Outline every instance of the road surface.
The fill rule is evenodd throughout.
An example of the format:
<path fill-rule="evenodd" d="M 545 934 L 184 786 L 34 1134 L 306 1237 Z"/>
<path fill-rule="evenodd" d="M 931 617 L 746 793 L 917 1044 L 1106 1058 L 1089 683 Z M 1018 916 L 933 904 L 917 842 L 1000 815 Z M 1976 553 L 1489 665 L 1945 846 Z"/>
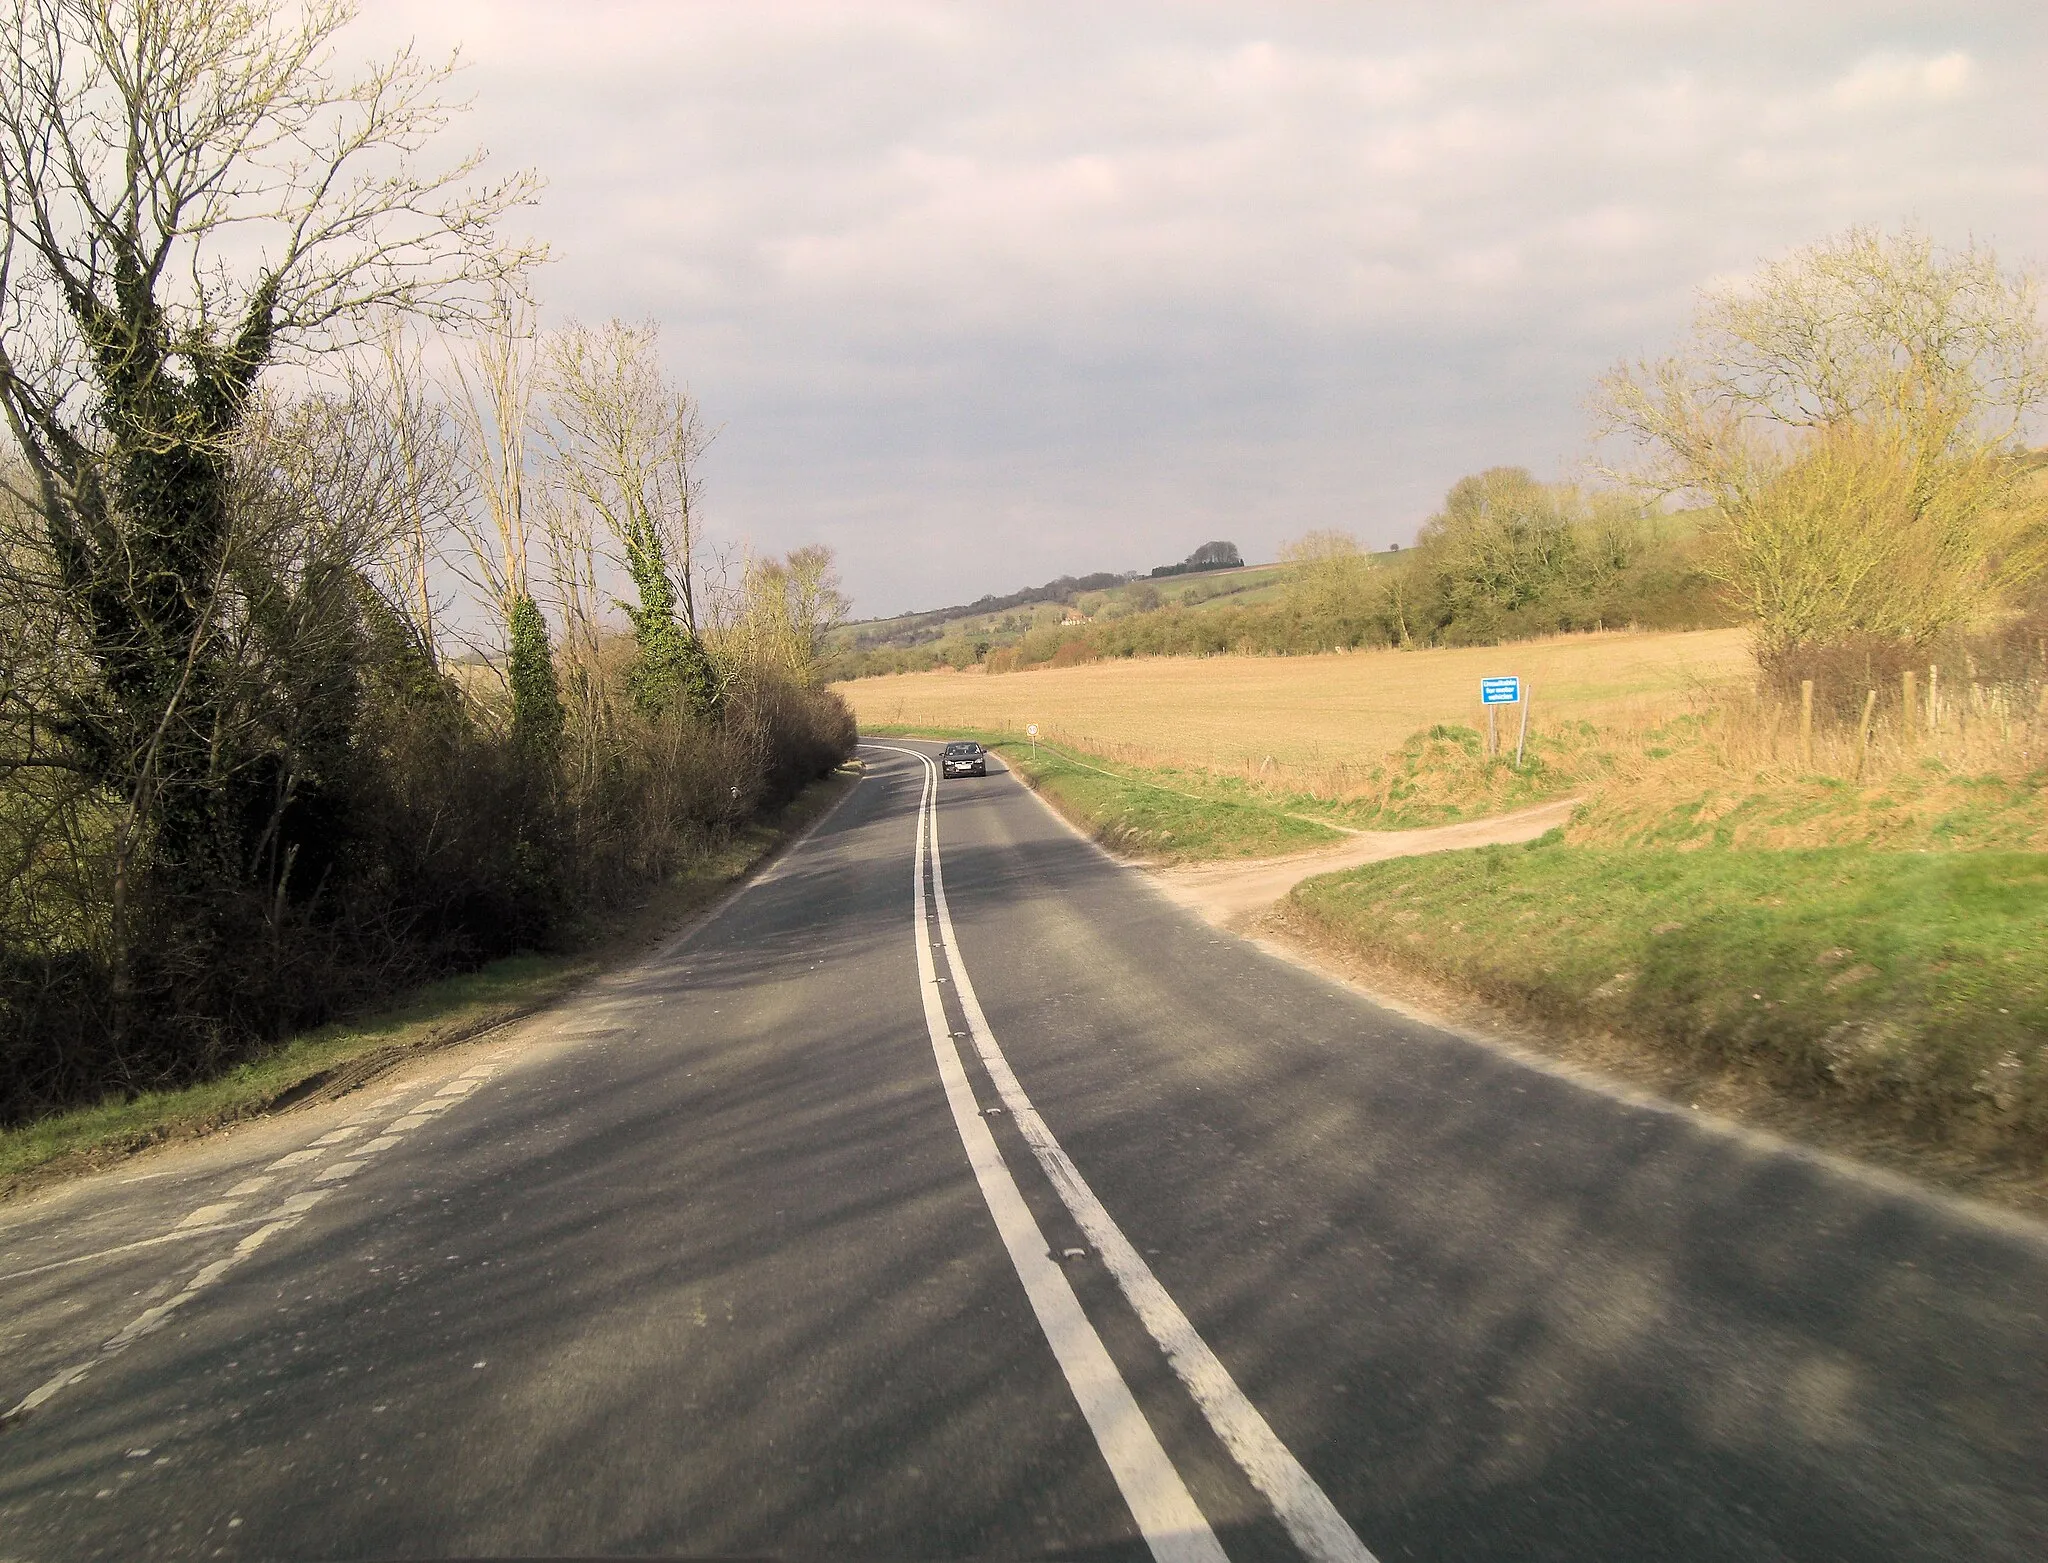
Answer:
<path fill-rule="evenodd" d="M 2040 1229 L 1575 1082 L 1388 1012 L 1204 924 L 1069 832 L 1008 775 L 934 783 L 921 744 L 866 745 L 867 776 L 833 815 L 707 924 L 546 1014 L 327 1102 L 0 1209 L 0 1425 L 0 1560 L 618 1555 L 1145 1560 L 2038 1559 L 2048 1554 L 2048 1236 Z"/>

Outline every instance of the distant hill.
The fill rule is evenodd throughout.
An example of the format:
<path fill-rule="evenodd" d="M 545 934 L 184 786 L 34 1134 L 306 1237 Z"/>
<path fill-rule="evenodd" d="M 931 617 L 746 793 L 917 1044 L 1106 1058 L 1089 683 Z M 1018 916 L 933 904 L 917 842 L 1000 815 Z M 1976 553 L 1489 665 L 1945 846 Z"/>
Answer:
<path fill-rule="evenodd" d="M 1113 592 L 1136 581 L 1246 569 L 1236 544 L 1226 541 L 1212 541 L 1201 545 L 1181 562 L 1155 567 L 1149 572 L 1099 572 L 1081 576 L 1063 575 L 1039 586 L 1025 587 L 1004 595 L 988 594 L 970 603 L 876 619 L 848 622 L 834 638 L 845 650 L 862 651 L 885 647 L 906 648 L 939 640 L 958 621 L 983 619 L 1042 604 L 1072 605 L 1084 594 Z"/>
<path fill-rule="evenodd" d="M 827 647 L 839 678 L 934 666 L 946 641 L 979 657 L 1001 647 L 1018 645 L 1032 630 L 1080 620 L 1114 620 L 1164 607 L 1190 607 L 1223 600 L 1249 605 L 1279 592 L 1283 565 L 1191 566 L 1183 562 L 1151 573 L 1111 572 L 1059 577 L 1044 584 L 951 607 L 845 624 L 831 634 Z"/>

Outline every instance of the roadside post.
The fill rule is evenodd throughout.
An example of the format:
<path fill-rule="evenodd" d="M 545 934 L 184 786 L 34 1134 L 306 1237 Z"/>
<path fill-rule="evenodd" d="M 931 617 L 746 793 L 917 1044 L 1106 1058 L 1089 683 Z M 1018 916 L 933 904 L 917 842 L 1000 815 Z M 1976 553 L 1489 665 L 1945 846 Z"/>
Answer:
<path fill-rule="evenodd" d="M 1032 757 L 1035 761 L 1036 751 L 1036 739 L 1038 735 L 1038 727 L 1036 723 L 1027 724 L 1027 735 L 1030 741 Z"/>
<path fill-rule="evenodd" d="M 1486 709 L 1488 722 L 1487 739 L 1488 758 L 1497 756 L 1499 749 L 1495 707 L 1504 704 L 1518 704 L 1521 700 L 1520 681 L 1518 675 L 1481 679 L 1481 700 Z M 1524 734 L 1526 731 L 1526 711 L 1524 717 Z"/>

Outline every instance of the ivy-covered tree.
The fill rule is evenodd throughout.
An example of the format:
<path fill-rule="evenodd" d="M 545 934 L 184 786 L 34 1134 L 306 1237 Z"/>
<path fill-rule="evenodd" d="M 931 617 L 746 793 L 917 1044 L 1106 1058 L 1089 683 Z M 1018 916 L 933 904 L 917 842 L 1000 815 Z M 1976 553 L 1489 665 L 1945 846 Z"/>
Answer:
<path fill-rule="evenodd" d="M 634 630 L 639 657 L 627 680 L 637 709 L 650 718 L 677 709 L 703 713 L 712 707 L 716 689 L 712 668 L 701 643 L 683 624 L 677 615 L 677 596 L 659 531 L 643 522 L 630 529 L 625 540 L 626 563 L 636 591 L 636 601 L 624 605 Z"/>
<path fill-rule="evenodd" d="M 446 119 L 448 66 L 429 65 L 408 50 L 350 80 L 334 74 L 335 39 L 353 12 L 337 0 L 295 6 L 154 0 L 15 0 L 0 30 L 0 402 L 24 473 L 14 496 L 39 514 L 47 547 L 47 609 L 61 620 L 79 671 L 49 729 L 60 743 L 43 763 L 72 767 L 100 792 L 114 817 L 112 957 L 125 970 L 127 913 L 140 875 L 287 873 L 294 854 L 274 849 L 289 753 L 232 711 L 231 667 L 280 591 L 234 505 L 236 453 L 265 370 L 352 343 L 369 312 L 382 308 L 458 317 L 532 257 L 497 238 L 496 221 L 534 191 L 528 175 L 480 184 L 475 156 L 434 170 L 418 154 Z"/>
<path fill-rule="evenodd" d="M 507 675 L 511 698 L 513 738 L 521 752 L 536 760 L 550 763 L 559 751 L 565 718 L 545 617 L 530 596 L 515 597 L 510 613 Z"/>

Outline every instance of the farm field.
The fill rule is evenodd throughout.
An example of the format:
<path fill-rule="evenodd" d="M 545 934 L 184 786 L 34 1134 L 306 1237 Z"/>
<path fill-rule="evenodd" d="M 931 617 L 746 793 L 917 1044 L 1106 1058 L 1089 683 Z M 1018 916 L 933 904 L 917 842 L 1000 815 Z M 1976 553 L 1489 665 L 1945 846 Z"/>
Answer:
<path fill-rule="evenodd" d="M 954 729 L 1021 733 L 1026 724 L 1099 753 L 1141 753 L 1165 761 L 1229 768 L 1271 760 L 1287 769 L 1375 762 L 1420 729 L 1440 722 L 1479 723 L 1478 685 L 1481 677 L 1519 673 L 1532 696 L 1531 724 L 1563 719 L 1603 721 L 1684 705 L 1688 694 L 1743 683 L 1752 673 L 1746 629 L 1672 633 L 1609 632 L 1563 636 L 1500 647 L 1382 650 L 1303 657 L 1154 658 L 1110 661 L 1002 675 L 947 670 L 852 680 L 836 686 L 864 728 L 895 726 L 936 733 Z"/>

